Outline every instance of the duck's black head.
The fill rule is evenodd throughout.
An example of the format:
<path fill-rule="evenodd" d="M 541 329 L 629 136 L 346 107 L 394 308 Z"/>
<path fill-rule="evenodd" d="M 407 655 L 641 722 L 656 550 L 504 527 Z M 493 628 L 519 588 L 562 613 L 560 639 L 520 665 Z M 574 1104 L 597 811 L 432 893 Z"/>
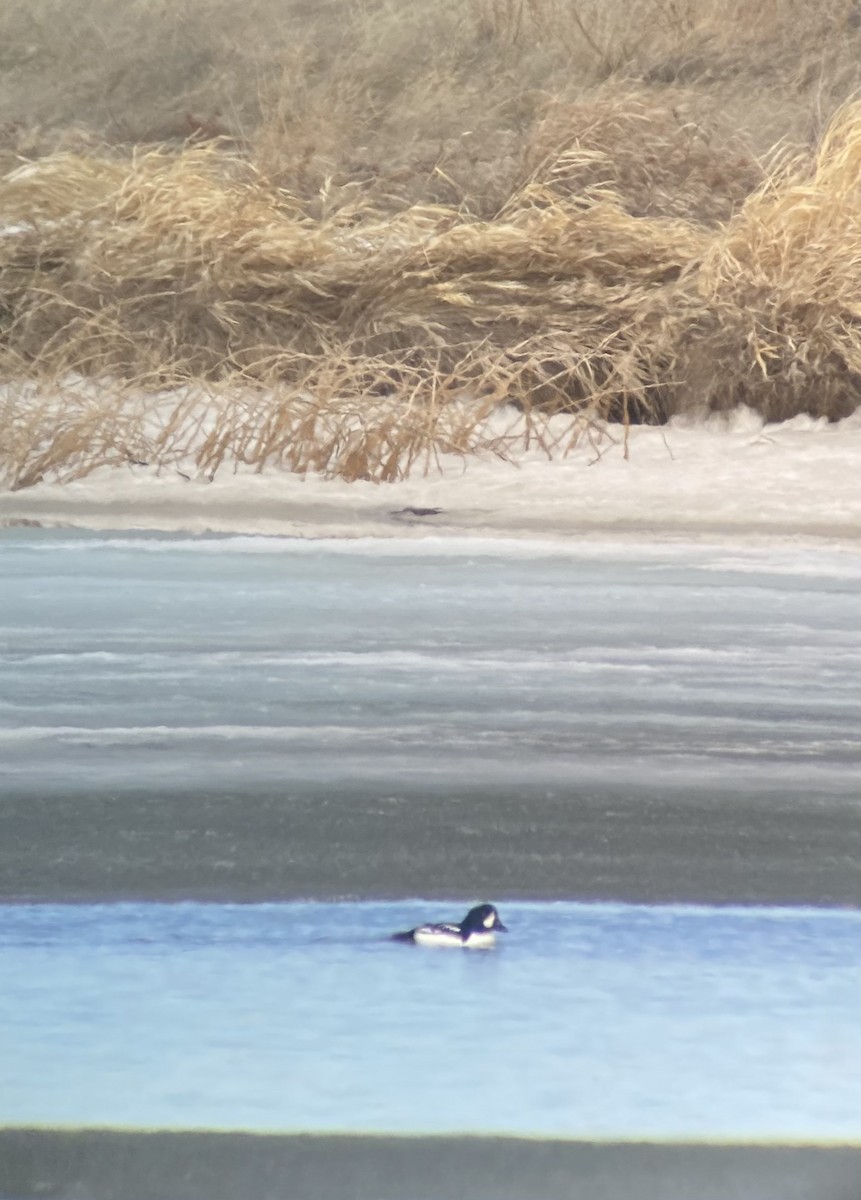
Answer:
<path fill-rule="evenodd" d="M 495 907 L 491 904 L 483 903 L 472 908 L 466 915 L 461 925 L 464 932 L 508 932 L 507 927 L 503 924 Z"/>

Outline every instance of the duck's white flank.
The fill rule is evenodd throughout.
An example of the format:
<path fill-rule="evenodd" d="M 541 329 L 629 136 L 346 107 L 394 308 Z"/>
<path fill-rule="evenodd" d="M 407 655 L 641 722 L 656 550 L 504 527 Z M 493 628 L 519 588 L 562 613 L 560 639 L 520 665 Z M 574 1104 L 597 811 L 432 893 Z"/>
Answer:
<path fill-rule="evenodd" d="M 495 933 L 477 931 L 471 932 L 465 941 L 457 930 L 441 928 L 428 927 L 417 929 L 414 934 L 415 944 L 424 946 L 446 948 L 488 949 L 494 947 L 496 943 Z"/>

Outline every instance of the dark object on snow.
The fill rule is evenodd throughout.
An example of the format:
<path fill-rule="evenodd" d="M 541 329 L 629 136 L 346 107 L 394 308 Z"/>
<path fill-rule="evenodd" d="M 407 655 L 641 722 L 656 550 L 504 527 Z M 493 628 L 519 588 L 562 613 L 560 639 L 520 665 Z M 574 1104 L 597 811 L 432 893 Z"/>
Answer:
<path fill-rule="evenodd" d="M 392 511 L 389 515 L 393 517 L 411 516 L 420 517 L 436 516 L 443 512 L 442 508 L 427 507 L 413 507 L 409 506 L 399 510 Z"/>

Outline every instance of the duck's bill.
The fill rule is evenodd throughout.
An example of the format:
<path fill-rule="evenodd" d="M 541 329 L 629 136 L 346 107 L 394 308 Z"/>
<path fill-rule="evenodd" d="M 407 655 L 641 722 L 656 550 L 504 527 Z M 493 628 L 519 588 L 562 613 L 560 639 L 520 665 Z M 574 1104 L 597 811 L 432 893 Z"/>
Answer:
<path fill-rule="evenodd" d="M 495 930 L 501 932 L 509 932 L 508 928 L 499 919 L 495 926 Z"/>

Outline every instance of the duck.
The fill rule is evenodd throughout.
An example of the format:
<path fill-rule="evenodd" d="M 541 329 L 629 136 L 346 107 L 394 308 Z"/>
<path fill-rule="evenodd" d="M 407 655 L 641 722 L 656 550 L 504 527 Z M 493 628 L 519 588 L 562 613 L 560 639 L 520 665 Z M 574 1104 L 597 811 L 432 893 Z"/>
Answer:
<path fill-rule="evenodd" d="M 399 943 L 425 946 L 476 949 L 489 949 L 495 945 L 495 933 L 508 932 L 507 927 L 502 923 L 495 905 L 483 903 L 470 909 L 461 922 L 425 924 L 406 931 L 393 934 L 391 940 Z"/>

